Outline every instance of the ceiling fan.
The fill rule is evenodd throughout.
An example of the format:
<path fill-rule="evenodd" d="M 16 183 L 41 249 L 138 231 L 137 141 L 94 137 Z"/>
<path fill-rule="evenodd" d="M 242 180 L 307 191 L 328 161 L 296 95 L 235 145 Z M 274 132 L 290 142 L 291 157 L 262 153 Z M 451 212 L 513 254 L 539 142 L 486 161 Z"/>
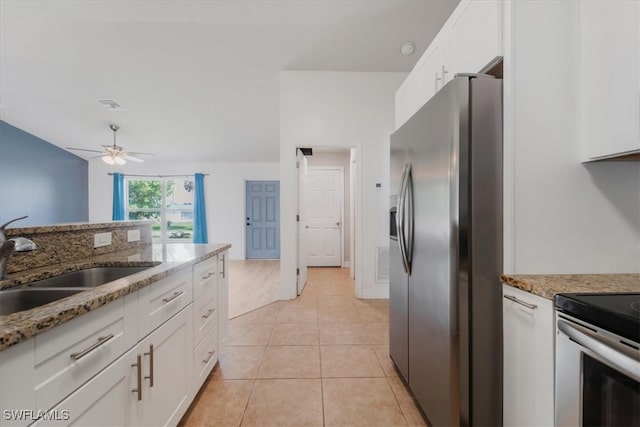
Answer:
<path fill-rule="evenodd" d="M 135 156 L 154 156 L 150 153 L 136 152 L 129 152 L 123 151 L 123 147 L 116 145 L 116 134 L 120 127 L 114 124 L 108 125 L 113 132 L 113 145 L 101 145 L 104 147 L 104 151 L 86 149 L 70 147 L 66 147 L 67 149 L 88 152 L 101 153 L 97 156 L 91 157 L 91 159 L 101 158 L 106 163 L 110 165 L 124 165 L 127 160 L 140 163 L 145 161 Z"/>

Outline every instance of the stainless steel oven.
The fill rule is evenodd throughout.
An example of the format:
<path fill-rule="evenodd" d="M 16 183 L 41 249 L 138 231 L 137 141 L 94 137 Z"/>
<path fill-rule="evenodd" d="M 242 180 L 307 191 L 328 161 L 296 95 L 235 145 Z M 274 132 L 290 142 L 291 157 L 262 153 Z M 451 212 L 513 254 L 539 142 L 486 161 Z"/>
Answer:
<path fill-rule="evenodd" d="M 556 297 L 556 337 L 555 416 L 556 426 L 640 426 L 640 338 L 639 333 L 640 313 L 634 314 L 634 299 L 628 296 L 637 294 L 609 294 L 601 301 L 608 309 L 593 307 L 594 294 L 585 299 L 581 294 Z M 622 314 L 611 310 L 611 305 L 619 307 L 631 306 Z M 640 300 L 639 294 L 635 300 Z M 596 304 L 600 298 L 595 298 Z"/>

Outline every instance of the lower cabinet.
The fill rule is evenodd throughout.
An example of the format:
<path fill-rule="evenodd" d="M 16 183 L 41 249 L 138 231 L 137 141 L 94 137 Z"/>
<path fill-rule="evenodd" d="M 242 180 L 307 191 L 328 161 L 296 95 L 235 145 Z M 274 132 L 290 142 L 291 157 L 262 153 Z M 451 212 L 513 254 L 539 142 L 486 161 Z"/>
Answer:
<path fill-rule="evenodd" d="M 503 285 L 503 337 L 504 359 L 503 422 L 504 426 L 554 426 L 554 322 L 552 301 L 515 288 L 507 285 Z"/>
<path fill-rule="evenodd" d="M 133 406 L 132 417 L 129 424 L 139 426 L 153 426 L 176 425 L 187 409 L 191 401 L 191 374 L 192 324 L 192 304 L 183 310 L 138 344 L 135 356 L 135 361 L 130 358 L 132 367 L 129 384 L 134 392 L 130 392 L 135 401 Z"/>
<path fill-rule="evenodd" d="M 192 307 L 190 305 L 156 330 L 136 346 L 48 412 L 47 419 L 40 420 L 34 425 L 114 426 L 153 426 L 176 425 L 190 404 L 191 352 L 191 325 Z"/>

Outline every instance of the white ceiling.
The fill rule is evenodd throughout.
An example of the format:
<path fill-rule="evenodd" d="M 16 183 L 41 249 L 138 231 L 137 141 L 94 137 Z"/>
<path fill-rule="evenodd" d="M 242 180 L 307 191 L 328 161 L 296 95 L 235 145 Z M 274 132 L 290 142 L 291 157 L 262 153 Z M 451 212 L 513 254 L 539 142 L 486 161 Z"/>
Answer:
<path fill-rule="evenodd" d="M 117 143 L 129 151 L 151 151 L 157 160 L 240 161 L 279 161 L 279 70 L 384 71 L 409 71 L 457 4 L 458 0 L 384 0 L 192 1 L 58 1 L 0 0 L 0 119 L 57 145 L 97 149 L 113 140 L 108 123 L 121 125 Z M 102 98 L 113 98 L 127 111 L 110 112 L 95 101 Z M 399 47 L 406 40 L 416 41 L 416 52 L 407 58 L 400 54 Z"/>

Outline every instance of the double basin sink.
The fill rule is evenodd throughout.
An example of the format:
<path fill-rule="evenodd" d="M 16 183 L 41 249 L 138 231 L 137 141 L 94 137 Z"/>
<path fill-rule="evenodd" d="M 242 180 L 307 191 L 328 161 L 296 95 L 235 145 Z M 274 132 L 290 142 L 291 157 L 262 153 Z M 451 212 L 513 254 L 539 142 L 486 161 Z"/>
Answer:
<path fill-rule="evenodd" d="M 41 306 L 78 293 L 119 279 L 152 268 L 152 266 L 138 266 L 134 267 L 98 267 L 75 271 L 42 280 L 29 283 L 4 290 L 0 290 L 0 315 L 7 315 Z"/>

